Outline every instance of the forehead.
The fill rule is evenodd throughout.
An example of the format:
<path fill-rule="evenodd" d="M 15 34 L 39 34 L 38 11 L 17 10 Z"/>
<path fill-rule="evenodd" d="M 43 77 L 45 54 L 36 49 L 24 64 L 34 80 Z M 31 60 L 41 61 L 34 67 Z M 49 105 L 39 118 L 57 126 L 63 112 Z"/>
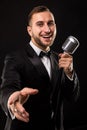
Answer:
<path fill-rule="evenodd" d="M 54 17 L 52 13 L 48 11 L 44 11 L 46 12 L 41 12 L 33 14 L 32 18 L 32 22 L 37 23 L 35 22 L 41 21 L 46 22 L 50 21 L 54 21 Z"/>

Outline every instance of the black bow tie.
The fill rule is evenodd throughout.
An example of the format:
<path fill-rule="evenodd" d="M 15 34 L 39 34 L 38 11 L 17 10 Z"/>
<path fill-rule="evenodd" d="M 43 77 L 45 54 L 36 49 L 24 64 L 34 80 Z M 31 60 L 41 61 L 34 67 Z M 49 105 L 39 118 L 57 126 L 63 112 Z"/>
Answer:
<path fill-rule="evenodd" d="M 50 51 L 46 52 L 41 51 L 39 55 L 39 57 L 43 58 L 41 57 L 45 56 L 50 57 L 51 52 Z"/>

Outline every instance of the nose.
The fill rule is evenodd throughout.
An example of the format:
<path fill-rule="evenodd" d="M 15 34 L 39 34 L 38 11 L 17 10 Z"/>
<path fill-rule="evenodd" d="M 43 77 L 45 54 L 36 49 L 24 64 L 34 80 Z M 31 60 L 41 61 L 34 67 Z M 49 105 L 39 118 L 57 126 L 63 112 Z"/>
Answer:
<path fill-rule="evenodd" d="M 44 31 L 49 33 L 50 32 L 50 28 L 46 23 L 44 26 Z"/>

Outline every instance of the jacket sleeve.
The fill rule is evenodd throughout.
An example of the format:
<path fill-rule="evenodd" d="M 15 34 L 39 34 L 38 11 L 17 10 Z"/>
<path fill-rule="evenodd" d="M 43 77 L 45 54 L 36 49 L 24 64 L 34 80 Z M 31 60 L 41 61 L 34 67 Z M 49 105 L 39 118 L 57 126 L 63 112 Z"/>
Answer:
<path fill-rule="evenodd" d="M 15 60 L 15 56 L 13 55 L 9 56 L 11 55 L 9 55 L 5 57 L 3 70 L 2 75 L 2 81 L 0 89 L 0 104 L 6 115 L 9 115 L 9 112 L 7 106 L 8 99 L 11 94 L 16 91 L 20 90 L 20 78 L 19 74 L 17 70 L 17 61 Z"/>
<path fill-rule="evenodd" d="M 62 82 L 61 80 L 62 84 L 62 93 L 65 98 L 69 101 L 77 101 L 78 97 L 79 99 L 80 91 L 80 85 L 78 77 L 75 71 L 74 69 L 73 80 L 70 80 L 64 73 L 63 71 L 62 78 Z"/>

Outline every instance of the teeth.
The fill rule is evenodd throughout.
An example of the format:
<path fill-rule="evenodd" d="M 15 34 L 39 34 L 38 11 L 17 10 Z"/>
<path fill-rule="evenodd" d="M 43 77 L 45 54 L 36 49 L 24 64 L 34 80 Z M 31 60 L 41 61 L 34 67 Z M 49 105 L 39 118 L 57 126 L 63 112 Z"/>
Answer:
<path fill-rule="evenodd" d="M 48 37 L 43 37 L 46 38 L 50 38 Z"/>
<path fill-rule="evenodd" d="M 52 37 L 50 36 L 44 36 L 42 37 L 47 38 Z"/>
<path fill-rule="evenodd" d="M 41 36 L 44 38 L 48 38 L 52 37 L 52 34 L 48 35 Z"/>

